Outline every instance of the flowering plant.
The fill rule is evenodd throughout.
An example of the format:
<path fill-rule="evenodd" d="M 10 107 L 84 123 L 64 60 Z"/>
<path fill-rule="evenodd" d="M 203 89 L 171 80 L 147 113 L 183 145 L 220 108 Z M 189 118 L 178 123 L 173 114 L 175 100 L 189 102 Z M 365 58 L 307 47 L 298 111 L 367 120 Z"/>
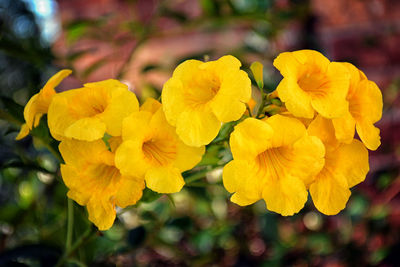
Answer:
<path fill-rule="evenodd" d="M 203 155 L 209 153 L 212 146 L 229 151 L 230 157 L 217 167 L 223 167 L 223 186 L 232 194 L 231 201 L 242 206 L 249 205 L 263 199 L 267 209 L 288 217 L 299 212 L 307 201 L 309 192 L 317 210 L 326 215 L 334 215 L 344 209 L 351 194 L 350 188 L 362 182 L 369 171 L 368 150 L 376 150 L 380 144 L 379 129 L 373 125 L 382 117 L 382 95 L 376 84 L 368 79 L 364 73 L 349 63 L 331 62 L 319 52 L 308 50 L 281 53 L 272 63 L 284 77 L 274 92 L 264 91 L 263 66 L 258 62 L 253 63 L 250 68 L 259 91 L 252 91 L 251 81 L 247 73 L 240 69 L 241 62 L 233 56 L 224 56 L 215 61 L 202 62 L 197 60 L 187 60 L 178 66 L 169 80 L 164 85 L 160 100 L 149 98 L 140 105 L 134 93 L 124 84 L 116 80 L 108 80 L 85 84 L 80 88 L 58 93 L 54 89 L 71 71 L 63 70 L 54 75 L 37 95 L 30 99 L 24 110 L 25 122 L 16 139 L 21 139 L 37 126 L 42 116 L 47 113 L 48 126 L 52 137 L 60 142 L 59 151 L 62 157 L 61 172 L 63 180 L 68 189 L 68 197 L 87 208 L 89 219 L 100 230 L 107 230 L 112 226 L 116 216 L 116 207 L 124 208 L 140 201 L 145 187 L 162 194 L 178 193 L 186 183 L 194 181 L 196 172 L 202 170 L 211 171 L 215 166 L 201 160 Z M 187 172 L 194 176 L 187 177 Z"/>

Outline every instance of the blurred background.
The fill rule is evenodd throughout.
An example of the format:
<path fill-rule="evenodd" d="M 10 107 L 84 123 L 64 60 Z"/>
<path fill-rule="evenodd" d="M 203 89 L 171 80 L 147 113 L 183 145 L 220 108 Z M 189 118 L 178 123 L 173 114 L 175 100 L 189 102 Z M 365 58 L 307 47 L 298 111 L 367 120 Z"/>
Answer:
<path fill-rule="evenodd" d="M 23 120 L 23 107 L 31 96 L 40 90 L 49 77 L 63 67 L 75 71 L 57 89 L 62 90 L 79 87 L 85 82 L 116 78 L 129 85 L 142 101 L 150 96 L 156 97 L 178 63 L 190 58 L 212 60 L 229 53 L 239 58 L 247 72 L 251 62 L 257 60 L 263 62 L 265 83 L 270 91 L 279 83 L 280 75 L 272 66 L 272 61 L 280 52 L 307 48 L 321 51 L 332 60 L 351 62 L 365 72 L 368 78 L 375 81 L 382 90 L 384 98 L 384 111 L 382 119 L 377 125 L 381 129 L 382 145 L 377 151 L 370 153 L 370 172 L 365 182 L 355 187 L 346 209 L 336 216 L 326 216 L 317 212 L 310 199 L 299 215 L 284 217 L 267 211 L 263 202 L 247 207 L 241 207 L 229 202 L 229 195 L 221 184 L 221 166 L 229 157 L 225 151 L 210 146 L 202 163 L 214 166 L 213 172 L 199 166 L 199 180 L 170 197 L 159 195 L 146 190 L 141 204 L 120 212 L 118 218 L 111 230 L 90 237 L 68 262 L 68 266 L 340 266 L 400 266 L 400 106 L 400 1 L 396 0 L 109 0 L 0 0 L 0 266 L 53 266 L 64 250 L 66 231 L 66 189 L 59 176 L 58 161 L 47 151 L 54 148 L 44 120 L 30 137 L 16 143 L 14 139 Z M 75 203 L 74 239 L 78 238 L 88 226 L 86 210 Z"/>

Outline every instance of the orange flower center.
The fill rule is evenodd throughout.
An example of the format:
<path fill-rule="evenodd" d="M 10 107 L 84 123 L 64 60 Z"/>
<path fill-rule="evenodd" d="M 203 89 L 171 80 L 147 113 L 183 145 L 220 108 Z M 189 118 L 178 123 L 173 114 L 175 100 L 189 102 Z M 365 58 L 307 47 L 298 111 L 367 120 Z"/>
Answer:
<path fill-rule="evenodd" d="M 319 71 L 312 70 L 311 71 L 309 67 L 299 78 L 298 80 L 298 84 L 301 89 L 311 95 L 312 98 L 315 98 L 324 97 L 328 91 L 326 89 L 330 86 L 330 82 L 328 78 L 327 78 L 325 74 Z"/>
<path fill-rule="evenodd" d="M 218 92 L 220 88 L 221 84 L 219 77 L 216 75 L 211 74 L 207 71 L 202 71 L 195 77 L 184 85 L 185 89 L 184 99 L 186 103 L 193 108 L 197 109 L 198 108 L 204 107 L 206 103 L 213 99 Z"/>
<path fill-rule="evenodd" d="M 162 140 L 152 139 L 143 143 L 142 148 L 144 154 L 147 159 L 152 163 L 157 166 L 164 166 L 169 164 L 173 162 L 176 157 L 176 145 L 168 140 Z"/>
<path fill-rule="evenodd" d="M 290 167 L 291 160 L 289 155 L 286 155 L 290 152 L 284 147 L 278 147 L 276 148 L 271 148 L 259 154 L 256 159 L 256 165 L 258 168 L 257 172 L 263 175 L 263 176 L 267 176 L 273 179 L 278 179 L 280 175 L 282 175 L 288 167 Z"/>

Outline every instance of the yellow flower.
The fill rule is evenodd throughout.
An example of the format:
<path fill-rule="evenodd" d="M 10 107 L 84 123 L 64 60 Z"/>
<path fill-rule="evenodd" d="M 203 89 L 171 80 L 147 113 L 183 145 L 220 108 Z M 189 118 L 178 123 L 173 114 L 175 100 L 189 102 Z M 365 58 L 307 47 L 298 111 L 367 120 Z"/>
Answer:
<path fill-rule="evenodd" d="M 331 62 L 319 52 L 311 50 L 302 50 L 298 51 L 281 53 L 274 61 L 274 65 L 284 77 L 276 89 L 280 98 L 285 104 L 288 110 L 296 117 L 314 118 L 314 110 L 327 118 L 336 118 L 344 115 L 348 108 L 348 104 L 346 100 L 349 84 L 349 75 L 347 69 L 339 63 Z"/>
<path fill-rule="evenodd" d="M 203 62 L 196 60 L 188 60 L 179 65 L 175 70 L 172 77 L 164 84 L 162 95 L 163 110 L 167 119 L 170 124 L 176 127 L 176 132 L 185 144 L 192 146 L 201 146 L 210 143 L 217 135 L 221 126 L 221 122 L 228 122 L 237 120 L 242 116 L 246 109 L 245 103 L 249 101 L 251 97 L 251 82 L 247 74 L 240 69 L 241 64 L 239 60 L 232 56 L 225 56 L 215 61 Z"/>
<path fill-rule="evenodd" d="M 42 89 L 37 94 L 33 95 L 26 105 L 24 109 L 24 114 L 25 122 L 21 127 L 20 131 L 15 140 L 20 140 L 28 135 L 30 130 L 38 125 L 41 117 L 47 113 L 48 109 L 53 97 L 56 93 L 54 88 L 66 77 L 71 74 L 72 70 L 65 70 L 60 71 L 51 77 Z"/>
<path fill-rule="evenodd" d="M 350 63 L 340 63 L 348 69 L 351 75 L 349 91 L 347 96 L 347 100 L 349 103 L 349 109 L 343 117 L 333 119 L 333 124 L 335 129 L 336 137 L 341 141 L 347 143 L 352 142 L 356 128 L 360 138 L 367 148 L 371 150 L 376 150 L 380 145 L 380 130 L 373 125 L 375 123 L 381 119 L 382 115 L 383 102 L 381 92 L 378 87 L 374 82 L 367 79 L 363 73 Z"/>
<path fill-rule="evenodd" d="M 275 115 L 263 120 L 259 120 L 252 118 L 248 118 L 236 126 L 230 138 L 230 145 L 234 161 L 229 162 L 223 169 L 223 182 L 226 189 L 232 193 L 231 201 L 240 205 L 249 205 L 263 198 L 268 209 L 286 216 L 295 214 L 302 208 L 307 200 L 307 185 L 311 183 L 316 174 L 320 171 L 324 163 L 324 146 L 318 138 L 308 135 L 305 127 L 299 120 L 279 115 Z"/>
<path fill-rule="evenodd" d="M 324 144 L 326 149 L 325 164 L 323 168 L 309 188 L 310 194 L 317 209 L 321 212 L 327 215 L 334 215 L 344 209 L 351 194 L 349 188 L 353 187 L 364 180 L 369 170 L 368 157 L 368 151 L 360 141 L 354 139 L 348 144 L 344 144 L 337 141 L 335 137 L 335 131 L 331 120 L 324 119 L 320 116 L 318 116 L 309 126 L 308 131 L 310 135 L 317 136 Z"/>
<path fill-rule="evenodd" d="M 129 91 L 127 86 L 116 80 L 111 79 L 98 82 L 85 84 L 83 88 L 75 89 L 60 93 L 55 96 L 49 108 L 48 117 L 48 124 L 52 135 L 55 139 L 60 140 L 67 138 L 71 138 L 79 140 L 92 141 L 100 139 L 107 133 L 112 136 L 117 136 L 121 135 L 122 120 L 133 112 L 138 111 L 139 105 L 135 94 Z"/>
<path fill-rule="evenodd" d="M 184 184 L 184 182 L 181 172 L 191 169 L 200 161 L 205 150 L 204 146 L 198 147 L 190 147 L 184 144 L 178 137 L 174 128 L 167 122 L 160 103 L 153 99 L 149 99 L 142 106 L 139 112 L 132 113 L 130 116 L 124 119 L 122 127 L 122 144 L 118 147 L 115 158 L 116 166 L 120 169 L 122 174 L 133 174 L 136 176 L 145 178 L 146 184 L 151 190 L 161 193 L 172 193 L 180 191 Z"/>
<path fill-rule="evenodd" d="M 63 180 L 69 190 L 68 197 L 74 200 L 81 205 L 86 205 L 89 215 L 89 220 L 95 224 L 101 230 L 106 230 L 110 228 L 115 220 L 116 214 L 115 206 L 124 207 L 135 204 L 141 198 L 144 185 L 144 180 L 133 175 L 121 175 L 120 171 L 115 167 L 114 160 L 114 153 L 108 150 L 106 146 L 102 140 L 92 141 L 92 142 L 73 140 L 63 140 L 59 146 L 59 148 L 65 163 L 61 165 L 61 171 Z"/>

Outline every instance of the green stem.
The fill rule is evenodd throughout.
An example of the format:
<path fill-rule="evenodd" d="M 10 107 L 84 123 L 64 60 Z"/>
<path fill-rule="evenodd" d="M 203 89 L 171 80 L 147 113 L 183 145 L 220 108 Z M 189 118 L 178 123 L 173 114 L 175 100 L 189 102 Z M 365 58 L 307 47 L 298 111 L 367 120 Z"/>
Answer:
<path fill-rule="evenodd" d="M 246 108 L 248 112 L 250 117 L 252 117 L 252 113 L 250 108 L 248 104 L 246 102 L 245 106 L 246 104 Z"/>
<path fill-rule="evenodd" d="M 259 107 L 258 110 L 256 117 L 257 118 L 262 114 L 264 107 L 264 106 L 266 102 L 266 95 L 263 88 L 260 88 L 261 96 L 261 102 Z"/>
<path fill-rule="evenodd" d="M 68 215 L 67 222 L 67 231 L 66 246 L 66 251 L 69 251 L 71 247 L 73 234 L 74 218 L 73 201 L 69 198 L 67 198 L 68 202 L 67 203 L 67 212 L 68 210 L 67 217 Z"/>
<path fill-rule="evenodd" d="M 185 183 L 188 184 L 198 180 L 204 177 L 205 177 L 206 173 L 210 170 L 207 169 L 203 169 L 205 170 L 199 171 L 190 176 L 185 179 Z"/>
<path fill-rule="evenodd" d="M 84 244 L 94 232 L 95 229 L 92 224 L 71 246 L 69 250 L 65 251 L 63 255 L 60 259 L 55 266 L 55 267 L 59 267 L 64 265 L 64 264 L 67 260 L 80 246 Z"/>

